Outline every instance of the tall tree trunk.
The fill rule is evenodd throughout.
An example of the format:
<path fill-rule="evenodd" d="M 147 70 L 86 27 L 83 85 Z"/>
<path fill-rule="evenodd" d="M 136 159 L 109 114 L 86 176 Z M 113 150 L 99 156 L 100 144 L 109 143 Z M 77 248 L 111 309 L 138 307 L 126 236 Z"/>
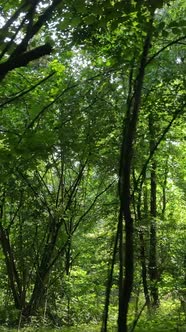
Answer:
<path fill-rule="evenodd" d="M 168 171 L 168 166 L 169 156 L 166 157 L 165 165 L 164 178 L 162 186 L 162 220 L 166 219 L 165 218 L 166 204 L 167 203 L 166 200 L 166 189 L 167 185 Z"/>
<path fill-rule="evenodd" d="M 151 218 L 150 223 L 150 241 L 149 262 L 149 271 L 150 285 L 150 289 L 152 301 L 152 305 L 156 307 L 158 306 L 159 302 L 158 287 L 157 283 L 158 279 L 157 255 L 157 232 L 156 228 L 157 206 L 157 190 L 156 169 L 157 167 L 155 158 L 152 160 L 151 169 L 151 189 L 150 210 L 150 214 Z M 150 154 L 153 150 L 155 145 L 154 137 L 155 139 L 155 129 L 154 127 L 152 114 L 150 114 L 149 118 L 149 122 L 150 144 Z"/>
<path fill-rule="evenodd" d="M 0 240 L 2 248 L 5 258 L 5 262 L 7 270 L 8 279 L 10 284 L 10 289 L 11 289 L 15 305 L 16 308 L 20 310 L 24 307 L 25 303 L 25 294 L 23 286 L 17 270 L 13 251 L 10 243 L 8 231 L 4 228 L 2 224 L 3 212 L 4 203 L 5 201 L 5 197 L 3 197 L 3 202 L 1 206 L 0 207 Z"/>
<path fill-rule="evenodd" d="M 148 272 L 147 268 L 146 249 L 145 244 L 144 233 L 142 225 L 143 221 L 147 222 L 148 214 L 148 202 L 147 193 L 147 189 L 145 186 L 144 193 L 144 202 L 143 206 L 144 214 L 144 221 L 141 214 L 142 196 L 142 189 L 143 183 L 141 183 L 138 199 L 137 206 L 137 219 L 139 227 L 139 235 L 140 251 L 141 271 L 142 280 L 144 295 L 145 299 L 145 303 L 148 309 L 148 312 L 150 312 L 150 307 L 151 307 L 150 303 L 150 299 L 148 283 Z M 145 178 L 144 176 L 144 180 L 145 182 Z"/>
<path fill-rule="evenodd" d="M 141 260 L 142 276 L 143 287 L 145 299 L 146 304 L 149 312 L 150 312 L 150 300 L 148 284 L 147 279 L 147 273 L 146 260 L 145 249 L 144 236 L 142 231 L 140 229 L 140 256 Z"/>
<path fill-rule="evenodd" d="M 22 286 L 15 263 L 14 256 L 9 240 L 9 237 L 7 233 L 2 226 L 1 222 L 0 224 L 0 233 L 1 243 L 3 251 L 5 258 L 5 260 L 10 287 L 14 300 L 15 305 L 17 309 L 22 309 L 22 306 L 24 306 L 22 292 Z"/>
<path fill-rule="evenodd" d="M 57 221 L 53 220 L 51 220 L 48 232 L 48 237 L 45 246 L 43 250 L 43 254 L 41 260 L 41 261 L 37 269 L 36 279 L 35 279 L 33 291 L 29 302 L 27 306 L 24 309 L 22 314 L 26 317 L 32 316 L 31 315 L 36 313 L 38 308 L 40 307 L 45 296 L 47 289 L 48 279 L 51 268 L 51 263 L 53 256 L 56 243 L 60 226 Z"/>
<path fill-rule="evenodd" d="M 103 316 L 101 331 L 102 332 L 107 332 L 108 315 L 110 299 L 110 295 L 112 286 L 113 279 L 113 275 L 115 260 L 117 251 L 118 243 L 119 228 L 118 227 L 117 231 L 114 244 L 114 248 L 111 262 L 109 270 L 107 282 L 106 289 L 105 298 L 105 302 Z"/>
<path fill-rule="evenodd" d="M 120 206 L 119 223 L 119 241 L 120 263 L 119 299 L 118 329 L 118 332 L 128 332 L 127 321 L 127 317 L 133 284 L 134 257 L 133 236 L 134 229 L 130 203 L 131 203 L 131 170 L 134 146 L 133 147 L 136 132 L 138 116 L 140 108 L 140 104 L 145 71 L 145 67 L 150 46 L 152 24 L 152 20 L 149 26 L 149 31 L 145 40 L 144 46 L 139 68 L 139 71 L 134 84 L 132 99 L 129 100 L 127 112 L 123 129 L 123 136 L 120 157 L 119 187 Z M 124 238 L 123 223 L 125 226 L 125 240 Z M 123 245 L 124 247 L 124 259 L 123 256 Z"/>

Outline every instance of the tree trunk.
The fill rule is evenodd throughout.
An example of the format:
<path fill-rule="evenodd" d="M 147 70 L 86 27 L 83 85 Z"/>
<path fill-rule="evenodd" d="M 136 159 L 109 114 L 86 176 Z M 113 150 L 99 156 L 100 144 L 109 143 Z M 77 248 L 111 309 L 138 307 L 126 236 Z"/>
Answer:
<path fill-rule="evenodd" d="M 24 317 L 28 317 L 36 313 L 38 309 L 41 305 L 47 290 L 47 286 L 49 274 L 51 269 L 51 265 L 50 265 L 53 257 L 55 245 L 57 240 L 58 234 L 60 228 L 60 224 L 57 224 L 56 220 L 51 220 L 51 223 L 49 227 L 48 234 L 48 238 L 45 245 L 40 265 L 39 265 L 37 270 L 36 279 L 34 283 L 34 287 L 30 300 L 28 304 L 25 308 L 23 312 Z"/>
<path fill-rule="evenodd" d="M 145 303 L 147 307 L 149 312 L 150 312 L 150 299 L 148 283 L 147 276 L 148 278 L 147 263 L 146 254 L 146 250 L 144 237 L 143 224 L 142 224 L 145 220 L 145 224 L 147 222 L 148 214 L 148 203 L 147 194 L 147 190 L 145 187 L 144 194 L 144 203 L 143 208 L 144 212 L 144 221 L 143 219 L 141 214 L 142 196 L 142 189 L 143 183 L 141 183 L 138 199 L 137 208 L 137 218 L 139 229 L 139 235 L 140 251 L 141 271 L 144 295 L 145 299 Z M 144 180 L 145 182 L 145 178 L 144 176 Z"/>
<path fill-rule="evenodd" d="M 150 300 L 148 284 L 147 279 L 147 275 L 146 258 L 145 251 L 144 236 L 142 231 L 140 231 L 140 256 L 141 260 L 142 274 L 142 280 L 144 293 L 145 299 L 146 304 L 149 312 L 150 312 Z"/>
<path fill-rule="evenodd" d="M 123 136 L 120 157 L 119 187 L 120 206 L 119 225 L 120 225 L 119 230 L 120 231 L 119 238 L 120 266 L 119 298 L 118 330 L 118 332 L 128 332 L 127 321 L 127 317 L 132 289 L 133 283 L 134 257 L 133 238 L 134 229 L 130 203 L 131 203 L 131 170 L 134 147 L 133 147 L 136 132 L 138 116 L 140 108 L 140 104 L 144 77 L 145 73 L 145 66 L 147 61 L 147 57 L 150 46 L 152 24 L 151 20 L 148 33 L 145 41 L 138 74 L 135 81 L 133 91 L 133 96 L 129 98 L 128 107 L 123 129 Z M 123 223 L 125 226 L 125 240 L 124 242 L 123 229 Z M 123 260 L 123 245 L 125 249 Z"/>
<path fill-rule="evenodd" d="M 110 300 L 110 296 L 112 285 L 113 279 L 113 275 L 115 260 L 117 251 L 118 241 L 119 229 L 117 229 L 117 231 L 115 239 L 113 254 L 111 262 L 111 268 L 110 266 L 107 282 L 105 298 L 105 302 L 103 316 L 101 331 L 102 332 L 107 332 L 108 314 Z"/>
<path fill-rule="evenodd" d="M 15 305 L 17 309 L 21 310 L 22 308 L 25 304 L 25 295 L 24 288 L 22 285 L 22 283 L 17 270 L 13 251 L 10 244 L 8 232 L 4 228 L 1 221 L 3 217 L 3 207 L 4 201 L 3 203 L 0 207 L 0 239 L 4 256 L 5 256 L 5 260 L 7 271 L 8 278 L 10 285 L 10 289 L 11 289 Z M 6 200 L 4 196 L 3 201 Z"/>
<path fill-rule="evenodd" d="M 150 285 L 150 289 L 152 301 L 152 306 L 157 307 L 159 303 L 158 287 L 157 283 L 158 279 L 157 255 L 157 233 L 156 228 L 157 206 L 157 201 L 156 203 L 157 197 L 157 189 L 156 172 L 156 168 L 157 168 L 155 159 L 152 160 L 151 169 L 151 191 L 150 210 L 150 214 L 151 218 L 150 223 L 150 242 L 149 263 L 149 271 Z M 154 137 L 155 139 L 155 132 L 152 115 L 150 115 L 149 118 L 149 122 L 150 144 L 150 154 L 153 150 L 155 145 Z"/>

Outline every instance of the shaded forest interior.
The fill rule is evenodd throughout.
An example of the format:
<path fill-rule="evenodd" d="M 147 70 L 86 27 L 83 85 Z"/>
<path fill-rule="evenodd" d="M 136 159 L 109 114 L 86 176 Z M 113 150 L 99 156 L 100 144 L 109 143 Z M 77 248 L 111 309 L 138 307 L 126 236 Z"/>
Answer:
<path fill-rule="evenodd" d="M 159 332 L 170 331 L 184 332 L 186 327 L 186 166 L 186 128 L 185 124 L 186 78 L 186 4 L 184 0 L 163 1 L 77 0 L 3 1 L 0 7 L 0 249 L 0 328 L 30 331 L 53 331 L 57 329 L 70 332 L 75 331 Z"/>

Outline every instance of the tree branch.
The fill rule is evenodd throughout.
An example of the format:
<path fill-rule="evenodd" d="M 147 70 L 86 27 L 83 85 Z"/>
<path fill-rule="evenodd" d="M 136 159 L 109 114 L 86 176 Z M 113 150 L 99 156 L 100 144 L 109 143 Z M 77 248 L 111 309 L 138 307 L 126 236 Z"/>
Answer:
<path fill-rule="evenodd" d="M 160 144 L 164 138 L 166 134 L 167 134 L 173 123 L 176 119 L 183 111 L 185 105 L 182 105 L 184 106 L 180 109 L 177 109 L 174 114 L 172 119 L 164 130 L 162 134 L 154 146 L 154 147 L 149 155 L 149 156 L 143 166 L 141 172 L 136 181 L 131 197 L 133 197 L 135 192 L 136 191 L 138 186 L 141 181 L 142 183 L 146 172 L 147 167 L 150 161 L 154 155 Z"/>
<path fill-rule="evenodd" d="M 6 62 L 0 64 L 0 80 L 1 80 L 5 77 L 8 72 L 16 68 L 22 67 L 27 65 L 29 62 L 37 59 L 45 55 L 49 55 L 52 51 L 52 48 L 50 44 L 46 43 L 47 44 L 38 47 L 32 50 L 21 54 L 12 59 L 12 58 L 7 60 Z"/>
<path fill-rule="evenodd" d="M 33 90 L 44 82 L 46 81 L 56 73 L 57 72 L 53 72 L 51 73 L 47 76 L 45 77 L 37 83 L 26 90 L 25 90 L 22 92 L 13 97 L 8 100 L 7 100 L 1 104 L 0 103 L 0 108 L 2 108 L 6 105 L 11 103 L 17 99 L 18 99 Z"/>
<path fill-rule="evenodd" d="M 181 37 L 173 41 L 172 41 L 165 46 L 163 47 L 148 59 L 146 63 L 146 66 L 150 63 L 161 53 L 166 49 L 171 46 L 178 43 L 183 40 L 186 39 L 186 36 L 182 36 L 184 37 Z"/>

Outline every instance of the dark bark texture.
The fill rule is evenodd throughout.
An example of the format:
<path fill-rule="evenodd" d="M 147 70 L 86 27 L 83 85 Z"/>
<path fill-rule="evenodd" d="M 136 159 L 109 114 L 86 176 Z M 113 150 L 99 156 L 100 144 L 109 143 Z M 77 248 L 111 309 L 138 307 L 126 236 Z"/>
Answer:
<path fill-rule="evenodd" d="M 52 16 L 54 11 L 59 4 L 63 2 L 62 0 L 53 0 L 51 4 L 47 7 L 43 13 L 39 15 L 36 9 L 37 5 L 41 1 L 35 0 L 33 1 L 25 1 L 13 14 L 8 20 L 2 28 L 0 34 L 0 41 L 2 46 L 4 42 L 0 56 L 0 60 L 3 60 L 5 55 L 5 61 L 0 64 L 0 81 L 2 81 L 9 72 L 14 69 L 25 66 L 31 61 L 35 60 L 43 56 L 51 53 L 52 49 L 51 44 L 46 44 L 35 48 L 31 50 L 28 50 L 28 46 L 29 46 L 32 39 L 46 23 Z M 16 21 L 17 23 L 19 18 L 20 23 L 11 37 L 9 43 L 4 43 L 5 36 L 8 36 L 12 26 Z M 15 42 L 18 33 L 24 31 L 24 35 L 21 41 L 18 45 Z"/>
<path fill-rule="evenodd" d="M 120 205 L 119 226 L 120 234 L 119 239 L 120 265 L 119 299 L 118 331 L 119 332 L 128 332 L 127 319 L 129 305 L 133 284 L 134 260 L 134 255 L 133 238 L 134 228 L 131 207 L 131 175 L 132 163 L 134 148 L 134 143 L 136 132 L 141 99 L 142 94 L 142 90 L 148 53 L 150 46 L 152 21 L 151 23 L 145 40 L 138 73 L 134 83 L 133 89 L 128 89 L 133 92 L 132 98 L 129 97 L 127 112 L 124 122 L 122 143 L 120 157 L 119 188 Z M 124 240 L 123 227 L 125 225 L 125 238 Z M 123 255 L 123 246 L 124 248 L 124 258 Z"/>

